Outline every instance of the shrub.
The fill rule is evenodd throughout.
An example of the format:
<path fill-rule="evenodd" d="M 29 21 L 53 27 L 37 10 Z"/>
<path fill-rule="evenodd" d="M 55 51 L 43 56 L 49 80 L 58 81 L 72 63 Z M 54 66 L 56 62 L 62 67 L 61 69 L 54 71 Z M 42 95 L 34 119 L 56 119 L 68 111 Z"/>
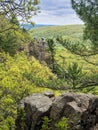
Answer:
<path fill-rule="evenodd" d="M 46 115 L 44 118 L 43 116 L 43 122 L 41 130 L 50 130 L 49 125 L 51 121 Z"/>
<path fill-rule="evenodd" d="M 48 81 L 50 78 L 51 77 L 53 79 L 57 78 L 55 76 L 47 66 L 42 65 L 33 57 L 29 58 L 23 53 L 17 54 L 13 57 L 12 57 L 8 54 L 4 53 L 0 53 L 0 105 L 0 129 L 8 130 L 11 124 L 11 122 L 9 122 L 9 126 L 5 125 L 7 124 L 6 121 L 7 121 L 9 116 L 12 117 L 9 119 L 13 119 L 13 121 L 15 120 L 17 113 L 17 105 L 21 99 L 33 93 L 34 92 L 42 91 L 43 90 L 39 88 L 39 90 L 36 88 L 40 85 L 38 84 L 43 84 L 43 83 Z M 27 76 L 31 73 L 31 78 Z M 34 79 L 40 79 L 40 82 L 37 80 Z M 4 127 L 6 126 L 7 128 Z M 27 73 L 28 75 L 26 75 Z M 1 125 L 2 123 L 2 127 Z"/>
<path fill-rule="evenodd" d="M 55 124 L 55 125 L 57 129 L 58 130 L 67 130 L 68 126 L 68 121 L 66 117 L 63 117 L 59 122 Z"/>

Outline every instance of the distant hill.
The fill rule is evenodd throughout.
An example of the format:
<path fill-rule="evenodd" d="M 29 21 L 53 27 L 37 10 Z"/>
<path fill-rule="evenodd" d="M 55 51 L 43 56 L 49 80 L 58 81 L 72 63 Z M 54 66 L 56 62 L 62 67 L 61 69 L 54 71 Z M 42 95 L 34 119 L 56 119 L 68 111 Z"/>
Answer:
<path fill-rule="evenodd" d="M 22 26 L 27 30 L 29 30 L 35 28 L 43 27 L 50 26 L 55 26 L 53 25 L 49 25 L 39 24 L 35 24 L 34 26 L 31 24 L 22 24 L 24 25 L 20 25 Z"/>
<path fill-rule="evenodd" d="M 49 26 L 43 26 L 45 25 L 41 26 L 39 24 L 39 27 L 34 28 L 30 30 L 31 35 L 35 37 L 41 38 L 42 37 L 47 38 L 51 37 L 64 36 L 79 37 L 81 37 L 83 33 L 83 30 L 84 26 L 82 25 L 70 25 L 56 26 L 51 26 L 47 25 Z"/>

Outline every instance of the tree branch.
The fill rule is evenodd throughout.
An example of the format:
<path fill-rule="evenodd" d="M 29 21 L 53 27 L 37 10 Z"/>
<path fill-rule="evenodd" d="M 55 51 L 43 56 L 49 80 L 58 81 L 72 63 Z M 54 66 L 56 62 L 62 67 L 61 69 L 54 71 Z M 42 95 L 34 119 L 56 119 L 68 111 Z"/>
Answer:
<path fill-rule="evenodd" d="M 95 63 L 88 60 L 87 57 L 84 57 L 84 60 L 90 64 L 97 66 L 98 66 L 98 63 Z M 91 54 L 91 56 L 92 56 L 92 55 Z"/>
<path fill-rule="evenodd" d="M 5 29 L 1 31 L 0 32 L 1 33 L 3 33 L 9 30 L 15 30 L 19 29 L 14 27 L 10 27 Z"/>
<path fill-rule="evenodd" d="M 88 88 L 92 86 L 93 87 L 94 86 L 98 86 L 98 82 L 96 81 L 97 82 L 89 81 L 88 82 L 84 82 L 79 88 L 79 89 Z"/>

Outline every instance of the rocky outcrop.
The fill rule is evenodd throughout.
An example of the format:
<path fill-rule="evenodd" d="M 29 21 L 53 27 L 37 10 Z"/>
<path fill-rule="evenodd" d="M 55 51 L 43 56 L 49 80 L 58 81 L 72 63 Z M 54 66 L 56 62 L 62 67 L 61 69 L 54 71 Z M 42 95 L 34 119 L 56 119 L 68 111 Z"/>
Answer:
<path fill-rule="evenodd" d="M 36 93 L 31 96 L 27 97 L 21 101 L 21 102 L 18 109 L 20 112 L 21 108 L 22 108 L 25 114 L 24 119 L 22 116 L 24 115 L 18 114 L 16 121 L 16 130 L 23 130 L 24 127 L 24 130 L 40 130 L 42 125 L 42 120 L 44 116 L 48 116 L 51 121 L 51 122 L 50 126 L 52 130 L 56 130 L 55 125 L 62 117 L 64 117 L 68 118 L 69 130 L 98 130 L 98 97 L 96 97 L 93 95 L 89 94 L 89 95 L 81 93 L 82 94 L 70 93 L 66 93 L 56 98 L 52 92 L 46 92 L 44 93 Z"/>
<path fill-rule="evenodd" d="M 80 123 L 81 127 L 81 130 L 85 130 L 83 129 L 88 130 L 98 130 L 98 98 L 93 99 L 91 102 L 90 102 L 87 110 L 82 113 L 81 120 L 81 125 Z"/>
<path fill-rule="evenodd" d="M 79 129 L 81 117 L 82 114 L 88 107 L 90 100 L 93 99 L 94 96 L 93 95 L 79 94 L 72 93 L 68 93 L 66 94 L 62 94 L 61 96 L 57 97 L 55 101 L 53 102 L 52 107 L 50 113 L 50 118 L 52 119 L 52 123 L 54 124 L 63 117 L 63 116 L 68 118 L 69 120 L 69 127 L 70 125 L 69 129 L 72 130 L 74 130 Z"/>
<path fill-rule="evenodd" d="M 41 127 L 42 121 L 42 117 L 46 116 L 44 115 L 49 116 L 50 109 L 52 105 L 52 101 L 51 98 L 47 97 L 50 95 L 48 93 L 48 96 L 43 95 L 45 94 L 36 93 L 31 96 L 27 97 L 21 102 L 20 107 L 20 111 L 22 106 L 22 109 L 24 105 L 24 112 L 26 113 L 25 117 L 24 122 L 25 125 L 23 126 L 22 118 L 24 117 L 21 117 L 23 115 L 19 116 L 18 117 L 20 118 L 17 118 L 16 123 L 16 130 L 23 130 L 22 126 L 23 128 L 24 126 L 24 130 L 39 130 Z"/>

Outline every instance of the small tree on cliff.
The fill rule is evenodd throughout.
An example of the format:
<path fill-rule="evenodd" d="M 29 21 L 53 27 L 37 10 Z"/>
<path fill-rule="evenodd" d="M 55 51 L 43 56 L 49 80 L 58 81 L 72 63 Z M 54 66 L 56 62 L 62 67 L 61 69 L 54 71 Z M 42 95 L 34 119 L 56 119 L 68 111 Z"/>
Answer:
<path fill-rule="evenodd" d="M 51 65 L 50 66 L 53 72 L 55 72 L 55 43 L 54 39 L 47 39 L 47 43 L 50 54 L 50 63 Z"/>

